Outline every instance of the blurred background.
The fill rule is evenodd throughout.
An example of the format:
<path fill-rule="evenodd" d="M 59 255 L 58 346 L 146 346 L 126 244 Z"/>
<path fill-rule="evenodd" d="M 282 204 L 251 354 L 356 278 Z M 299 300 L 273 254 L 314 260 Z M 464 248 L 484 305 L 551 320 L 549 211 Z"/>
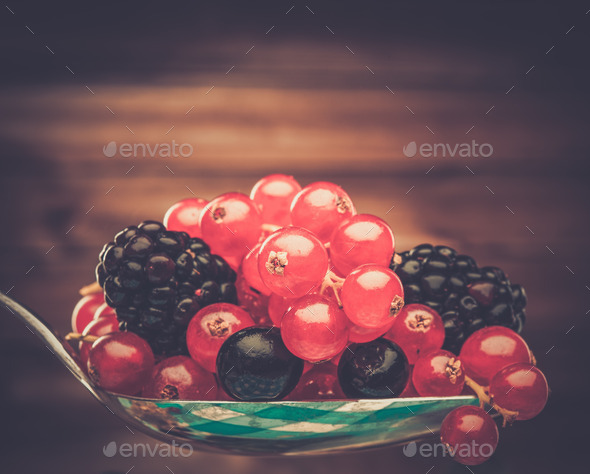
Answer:
<path fill-rule="evenodd" d="M 276 1 L 232 2 L 48 2 L 11 0 L 0 6 L 0 289 L 42 314 L 56 329 L 66 333 L 79 286 L 91 281 L 99 248 L 122 228 L 147 218 L 161 219 L 169 205 L 193 194 L 209 199 L 228 190 L 248 191 L 258 178 L 271 172 L 291 173 L 304 185 L 317 180 L 331 180 L 346 188 L 359 210 L 385 217 L 396 234 L 398 251 L 425 242 L 449 244 L 485 263 L 500 266 L 529 292 L 528 320 L 524 333 L 553 389 L 548 406 L 538 418 L 501 431 L 499 450 L 489 463 L 469 469 L 477 473 L 547 472 L 584 466 L 588 440 L 588 313 L 590 305 L 589 151 L 590 3 L 579 1 L 452 1 L 382 2 L 330 1 L 301 3 Z M 150 472 L 320 473 L 393 472 L 424 473 L 468 472 L 465 467 L 443 459 L 406 458 L 400 448 L 309 459 L 264 459 L 195 454 L 188 459 L 106 458 L 101 450 L 109 441 L 157 443 L 138 433 L 132 434 L 86 392 L 36 338 L 5 309 L 0 309 L 0 400 L 2 404 L 0 450 L 4 472 L 109 473 Z M 406 156 L 402 150 L 410 144 L 490 144 L 491 156 Z M 119 147 L 123 144 L 187 144 L 188 156 L 123 157 Z"/>

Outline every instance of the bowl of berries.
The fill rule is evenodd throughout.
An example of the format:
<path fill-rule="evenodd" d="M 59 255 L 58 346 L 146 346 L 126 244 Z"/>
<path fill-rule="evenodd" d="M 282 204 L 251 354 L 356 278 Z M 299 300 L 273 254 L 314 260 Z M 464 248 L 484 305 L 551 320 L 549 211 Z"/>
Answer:
<path fill-rule="evenodd" d="M 309 455 L 401 444 L 437 434 L 457 462 L 479 464 L 492 456 L 498 442 L 498 420 L 503 426 L 538 415 L 548 399 L 548 385 L 521 333 L 525 320 L 526 293 L 497 267 L 479 267 L 474 259 L 443 245 L 422 244 L 398 253 L 391 227 L 376 215 L 359 214 L 345 190 L 330 182 L 316 182 L 302 188 L 290 175 L 269 175 L 256 183 L 249 196 L 238 192 L 225 193 L 210 201 L 193 197 L 174 204 L 161 221 L 147 220 L 119 231 L 100 251 L 94 282 L 81 289 L 82 298 L 72 312 L 72 331 L 63 338 L 32 311 L 0 292 L 0 300 L 36 334 L 86 388 L 111 412 L 135 427 L 163 441 L 189 443 L 197 449 L 249 455 Z"/>

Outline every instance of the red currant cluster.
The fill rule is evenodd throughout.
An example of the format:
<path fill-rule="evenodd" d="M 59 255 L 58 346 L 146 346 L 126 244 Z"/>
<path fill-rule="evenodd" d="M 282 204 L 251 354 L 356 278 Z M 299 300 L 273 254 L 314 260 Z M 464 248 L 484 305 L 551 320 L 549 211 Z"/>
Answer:
<path fill-rule="evenodd" d="M 508 422 L 532 418 L 543 409 L 549 390 L 544 376 L 535 366 L 531 351 L 517 333 L 500 325 L 480 329 L 469 336 L 458 355 L 442 349 L 445 338 L 445 322 L 434 308 L 416 303 L 404 305 L 404 285 L 390 267 L 396 261 L 394 233 L 385 221 L 373 215 L 358 213 L 345 190 L 330 182 L 315 182 L 303 188 L 290 176 L 272 174 L 258 181 L 249 196 L 235 192 L 223 194 L 209 202 L 201 198 L 183 200 L 171 207 L 164 217 L 164 228 L 206 241 L 212 253 L 221 257 L 238 273 L 236 285 L 240 306 L 220 301 L 201 306 L 186 327 L 187 355 L 155 355 L 147 342 L 135 333 L 127 330 L 100 292 L 83 297 L 74 310 L 70 339 L 79 341 L 80 362 L 94 382 L 109 391 L 153 398 L 207 400 L 224 399 L 253 400 L 289 399 L 296 400 L 411 396 L 436 397 L 476 393 L 482 404 L 494 409 Z M 485 409 L 466 405 L 451 412 L 442 423 L 441 438 L 459 462 L 478 465 L 494 452 L 498 439 L 496 424 Z M 460 449 L 471 442 L 489 445 L 487 450 Z"/>

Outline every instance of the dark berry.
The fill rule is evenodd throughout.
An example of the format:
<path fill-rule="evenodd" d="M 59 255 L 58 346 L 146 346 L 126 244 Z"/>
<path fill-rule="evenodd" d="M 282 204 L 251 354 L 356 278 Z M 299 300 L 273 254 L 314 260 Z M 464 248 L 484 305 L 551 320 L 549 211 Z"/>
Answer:
<path fill-rule="evenodd" d="M 418 280 L 422 270 L 422 265 L 420 261 L 415 259 L 408 259 L 399 266 L 397 267 L 396 272 L 399 277 L 404 284 L 417 281 Z"/>
<path fill-rule="evenodd" d="M 135 226 L 130 226 L 116 234 L 115 239 L 115 243 L 120 246 L 124 246 L 130 239 L 138 233 L 138 228 Z"/>
<path fill-rule="evenodd" d="M 398 397 L 406 386 L 409 376 L 409 366 L 407 358 L 402 349 L 397 344 L 387 339 L 379 338 L 371 342 L 360 344 L 350 344 L 349 350 L 345 350 L 338 365 L 338 378 L 342 389 L 349 398 L 383 398 Z"/>
<path fill-rule="evenodd" d="M 144 273 L 144 269 L 142 264 L 136 261 L 132 260 L 128 260 L 123 262 L 120 266 L 119 271 L 119 277 L 124 288 L 133 290 L 138 288 L 143 282 L 145 278 Z"/>
<path fill-rule="evenodd" d="M 165 253 L 171 257 L 175 259 L 184 249 L 184 247 L 181 239 L 176 232 L 168 231 L 160 232 L 155 240 L 155 242 L 159 250 Z"/>
<path fill-rule="evenodd" d="M 488 309 L 484 312 L 483 317 L 487 325 L 499 325 L 509 327 L 511 327 L 515 324 L 514 319 L 514 311 L 511 305 L 504 303 L 500 303 Z"/>
<path fill-rule="evenodd" d="M 128 294 L 125 290 L 118 276 L 110 276 L 106 278 L 104 285 L 105 296 L 105 300 L 110 306 L 115 307 L 126 304 L 125 303 L 128 299 Z"/>
<path fill-rule="evenodd" d="M 458 307 L 459 314 L 462 320 L 466 322 L 471 320 L 478 316 L 479 312 L 479 306 L 477 301 L 471 295 L 466 295 L 460 299 Z"/>
<path fill-rule="evenodd" d="M 249 327 L 232 334 L 222 345 L 217 355 L 216 368 L 220 383 L 224 390 L 233 398 L 246 401 L 261 400 L 279 400 L 291 392 L 297 384 L 303 372 L 303 361 L 290 353 L 284 345 L 279 328 L 255 327 Z"/>
<path fill-rule="evenodd" d="M 188 244 L 188 248 L 196 255 L 200 254 L 201 253 L 210 253 L 210 248 L 202 239 L 198 238 L 191 238 Z"/>
<path fill-rule="evenodd" d="M 212 281 L 207 281 L 201 286 L 200 290 L 197 291 L 198 301 L 201 307 L 207 306 L 211 304 L 219 302 L 221 297 L 221 294 L 219 286 L 216 282 Z"/>
<path fill-rule="evenodd" d="M 185 251 L 180 253 L 176 259 L 175 264 L 176 265 L 175 269 L 176 273 L 179 277 L 184 278 L 189 277 L 193 268 L 193 258 L 190 253 Z"/>
<path fill-rule="evenodd" d="M 149 221 L 144 221 L 138 225 L 138 229 L 143 233 L 154 239 L 162 232 L 166 231 L 165 227 L 162 223 L 155 221 L 151 221 L 147 220 Z"/>
<path fill-rule="evenodd" d="M 480 305 L 487 306 L 491 304 L 494 300 L 497 294 L 497 286 L 493 282 L 487 281 L 478 281 L 468 285 L 468 291 L 469 295 L 473 297 Z"/>
<path fill-rule="evenodd" d="M 235 285 L 232 283 L 226 282 L 219 285 L 220 293 L 220 297 L 221 301 L 237 305 L 238 303 L 237 291 Z"/>
<path fill-rule="evenodd" d="M 447 293 L 448 289 L 448 279 L 446 276 L 437 274 L 428 274 L 423 276 L 421 280 L 421 286 L 423 294 L 427 299 L 440 299 Z"/>
<path fill-rule="evenodd" d="M 453 274 L 449 279 L 449 289 L 451 292 L 464 293 L 467 285 L 466 286 L 465 278 L 460 274 Z"/>
<path fill-rule="evenodd" d="M 133 236 L 125 246 L 124 251 L 125 257 L 130 258 L 142 259 L 150 255 L 154 249 L 154 244 L 152 239 L 146 235 L 140 234 Z"/>
<path fill-rule="evenodd" d="M 147 259 L 145 265 L 145 270 L 147 278 L 150 284 L 155 285 L 160 285 L 165 283 L 174 275 L 175 269 L 175 263 L 168 255 L 161 253 L 153 254 Z"/>
<path fill-rule="evenodd" d="M 457 252 L 452 248 L 447 246 L 441 245 L 437 245 L 439 246 L 434 247 L 435 254 L 445 259 L 450 263 L 453 263 L 457 255 Z"/>
<path fill-rule="evenodd" d="M 404 298 L 405 304 L 416 303 L 420 303 L 423 299 L 421 295 L 421 289 L 419 285 L 414 283 L 410 284 L 404 285 Z"/>
<path fill-rule="evenodd" d="M 527 303 L 527 298 L 526 293 L 524 289 L 521 285 L 517 284 L 513 284 L 511 287 L 515 309 L 520 310 L 526 307 Z"/>
<path fill-rule="evenodd" d="M 427 258 L 431 257 L 434 252 L 433 245 L 425 243 L 427 244 L 422 244 L 415 247 L 409 252 L 409 256 L 416 259 L 421 260 L 427 259 Z"/>
<path fill-rule="evenodd" d="M 432 257 L 425 263 L 424 268 L 425 273 L 432 273 L 447 274 L 450 268 L 450 264 L 448 260 L 444 258 L 438 257 Z"/>
<path fill-rule="evenodd" d="M 465 274 L 469 272 L 477 270 L 477 266 L 475 261 L 472 257 L 465 255 L 458 255 L 455 259 L 453 266 L 455 271 Z"/>
<path fill-rule="evenodd" d="M 105 269 L 109 274 L 112 274 L 118 270 L 119 265 L 122 261 L 124 252 L 123 247 L 117 246 L 110 246 L 106 251 L 103 257 L 102 262 Z"/>

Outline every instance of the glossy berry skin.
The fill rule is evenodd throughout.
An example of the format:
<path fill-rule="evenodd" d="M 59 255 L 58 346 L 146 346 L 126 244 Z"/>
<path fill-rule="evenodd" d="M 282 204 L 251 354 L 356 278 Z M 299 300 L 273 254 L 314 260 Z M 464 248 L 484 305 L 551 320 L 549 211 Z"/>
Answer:
<path fill-rule="evenodd" d="M 91 335 L 92 336 L 102 336 L 110 333 L 119 331 L 119 323 L 115 314 L 110 315 L 95 319 L 88 324 L 82 333 L 83 336 Z M 79 359 L 84 370 L 87 368 L 88 355 L 93 343 L 89 342 L 80 341 L 79 346 Z"/>
<path fill-rule="evenodd" d="M 191 237 L 202 237 L 199 221 L 201 213 L 208 203 L 207 200 L 200 198 L 188 198 L 180 201 L 171 206 L 167 211 L 164 217 L 163 222 L 164 226 L 169 230 L 181 232 L 185 232 Z"/>
<path fill-rule="evenodd" d="M 406 357 L 401 348 L 393 342 L 382 337 L 373 341 L 362 344 L 350 344 L 349 350 L 345 350 L 338 365 L 338 376 L 341 388 L 349 398 L 384 398 L 399 397 L 408 382 L 410 368 Z"/>
<path fill-rule="evenodd" d="M 247 283 L 241 274 L 237 278 L 235 285 L 237 293 L 237 298 L 241 307 L 247 311 L 256 325 L 263 326 L 268 326 L 273 325 L 268 314 L 268 309 L 269 297 L 266 296 L 251 288 Z"/>
<path fill-rule="evenodd" d="M 312 232 L 325 244 L 329 241 L 334 230 L 340 223 L 357 213 L 350 198 L 342 188 L 332 183 L 326 182 L 314 182 L 301 190 L 294 198 L 291 205 L 291 217 L 293 225 L 305 228 Z"/>
<path fill-rule="evenodd" d="M 385 337 L 392 340 L 402 347 L 407 357 L 410 364 L 414 364 L 418 358 L 422 355 L 441 348 L 445 338 L 445 330 L 443 321 L 438 313 L 427 306 L 419 304 L 411 304 L 405 306 L 394 320 L 391 328 Z"/>
<path fill-rule="evenodd" d="M 215 363 L 219 349 L 227 338 L 240 330 L 255 324 L 249 314 L 243 309 L 235 305 L 224 303 L 216 303 L 201 309 L 191 320 L 187 329 L 187 345 L 190 356 L 209 372 L 215 372 Z"/>
<path fill-rule="evenodd" d="M 89 352 L 87 367 L 89 376 L 93 383 L 108 391 L 128 395 L 138 395 L 149 380 L 152 371 L 154 367 L 154 355 L 148 343 L 134 333 L 128 332 L 115 332 L 101 337 L 94 342 Z"/>
<path fill-rule="evenodd" d="M 443 420 L 440 431 L 441 442 L 446 445 L 455 461 L 465 465 L 478 465 L 489 459 L 497 447 L 499 436 L 497 427 L 493 419 L 481 408 L 474 406 L 461 406 L 450 412 Z"/>
<path fill-rule="evenodd" d="M 392 259 L 395 248 L 393 232 L 387 223 L 378 217 L 366 214 L 358 214 L 341 223 L 339 227 L 335 229 L 330 241 L 330 256 L 333 264 L 340 274 L 347 275 L 355 268 L 363 264 L 375 264 L 388 267 Z"/>
<path fill-rule="evenodd" d="M 532 365 L 527 363 L 518 363 L 506 367 L 497 373 L 492 379 L 490 386 L 490 394 L 497 405 L 505 409 L 518 412 L 516 420 L 527 420 L 533 418 L 542 411 L 546 404 L 548 396 L 548 386 L 547 381 L 544 375 L 539 369 Z"/>
<path fill-rule="evenodd" d="M 283 316 L 281 324 L 281 335 L 286 346 L 295 356 L 310 362 L 318 362 L 330 359 L 342 351 L 348 343 L 348 321 L 345 314 L 334 301 L 317 294 L 305 296 L 293 302 L 288 312 Z"/>
<path fill-rule="evenodd" d="M 393 318 L 390 322 L 384 326 L 375 329 L 371 328 L 365 328 L 349 322 L 349 342 L 358 343 L 362 343 L 369 342 L 380 337 L 385 335 L 391 328 L 394 322 L 395 318 Z"/>
<path fill-rule="evenodd" d="M 404 305 L 404 293 L 402 284 L 398 276 L 388 268 L 377 265 L 368 264 L 359 266 L 346 277 L 341 292 L 341 297 L 344 311 L 353 324 L 367 328 L 375 329 L 385 326 L 397 315 Z"/>
<path fill-rule="evenodd" d="M 307 294 L 322 282 L 328 271 L 328 253 L 322 244 L 312 233 L 305 229 L 297 227 L 285 227 L 271 234 L 262 244 L 258 257 L 258 269 L 262 280 L 267 287 L 278 295 L 289 298 L 297 298 Z"/>
<path fill-rule="evenodd" d="M 216 367 L 221 386 L 229 395 L 238 400 L 249 401 L 279 400 L 289 394 L 295 387 L 299 381 L 303 371 L 303 361 L 289 352 L 282 340 L 280 330 L 276 328 L 260 327 L 254 327 L 241 330 L 229 337 L 224 343 L 219 351 Z"/>
<path fill-rule="evenodd" d="M 264 283 L 261 278 L 258 268 L 258 257 L 261 245 L 262 244 L 257 244 L 244 258 L 241 265 L 241 269 L 242 275 L 250 287 L 251 287 L 266 296 L 270 296 L 272 292 Z"/>
<path fill-rule="evenodd" d="M 173 400 L 215 400 L 217 397 L 217 383 L 213 374 L 206 371 L 201 367 L 192 359 L 186 356 L 174 356 L 165 359 L 156 365 L 147 384 L 142 393 L 143 397 L 149 398 Z"/>
<path fill-rule="evenodd" d="M 262 219 L 257 206 L 249 197 L 243 194 L 234 192 L 224 194 L 212 200 L 201 213 L 200 224 L 202 234 L 205 241 L 209 243 L 212 253 L 220 255 L 235 268 L 239 268 L 242 258 L 257 244 L 261 231 Z"/>
<path fill-rule="evenodd" d="M 85 328 L 93 319 L 96 311 L 105 301 L 102 293 L 96 293 L 85 296 L 78 301 L 72 313 L 71 322 L 73 332 L 82 333 Z"/>
<path fill-rule="evenodd" d="M 290 208 L 292 200 L 301 189 L 299 183 L 291 176 L 280 174 L 273 174 L 264 177 L 257 182 L 251 190 L 250 197 L 259 207 L 262 217 L 264 223 L 281 226 L 286 226 L 291 224 Z"/>
<path fill-rule="evenodd" d="M 308 400 L 314 401 L 317 400 L 323 400 L 342 399 L 346 398 L 339 384 L 336 365 L 330 364 L 324 364 L 317 364 L 308 371 L 304 373 L 294 390 L 288 395 L 287 399 L 295 401 Z"/>
<path fill-rule="evenodd" d="M 520 336 L 510 329 L 500 326 L 491 326 L 477 331 L 466 340 L 460 352 L 460 358 L 463 363 L 466 374 L 472 378 L 481 385 L 488 386 L 494 375 L 507 366 L 516 363 L 530 363 L 530 351 L 526 343 Z"/>
<path fill-rule="evenodd" d="M 437 350 L 424 355 L 417 360 L 414 366 L 412 374 L 412 379 L 413 385 L 420 396 L 429 397 L 456 396 L 461 394 L 464 386 L 465 374 L 460 361 L 454 354 L 448 351 L 441 350 Z"/>
<path fill-rule="evenodd" d="M 269 298 L 268 305 L 268 314 L 271 320 L 273 325 L 280 328 L 281 327 L 282 319 L 294 301 L 296 301 L 296 298 L 287 298 L 280 296 L 273 292 Z"/>
<path fill-rule="evenodd" d="M 108 316 L 115 316 L 116 318 L 116 314 L 115 310 L 106 303 L 104 303 L 98 307 L 94 314 L 93 319 L 94 320 L 100 319 L 100 318 Z"/>

